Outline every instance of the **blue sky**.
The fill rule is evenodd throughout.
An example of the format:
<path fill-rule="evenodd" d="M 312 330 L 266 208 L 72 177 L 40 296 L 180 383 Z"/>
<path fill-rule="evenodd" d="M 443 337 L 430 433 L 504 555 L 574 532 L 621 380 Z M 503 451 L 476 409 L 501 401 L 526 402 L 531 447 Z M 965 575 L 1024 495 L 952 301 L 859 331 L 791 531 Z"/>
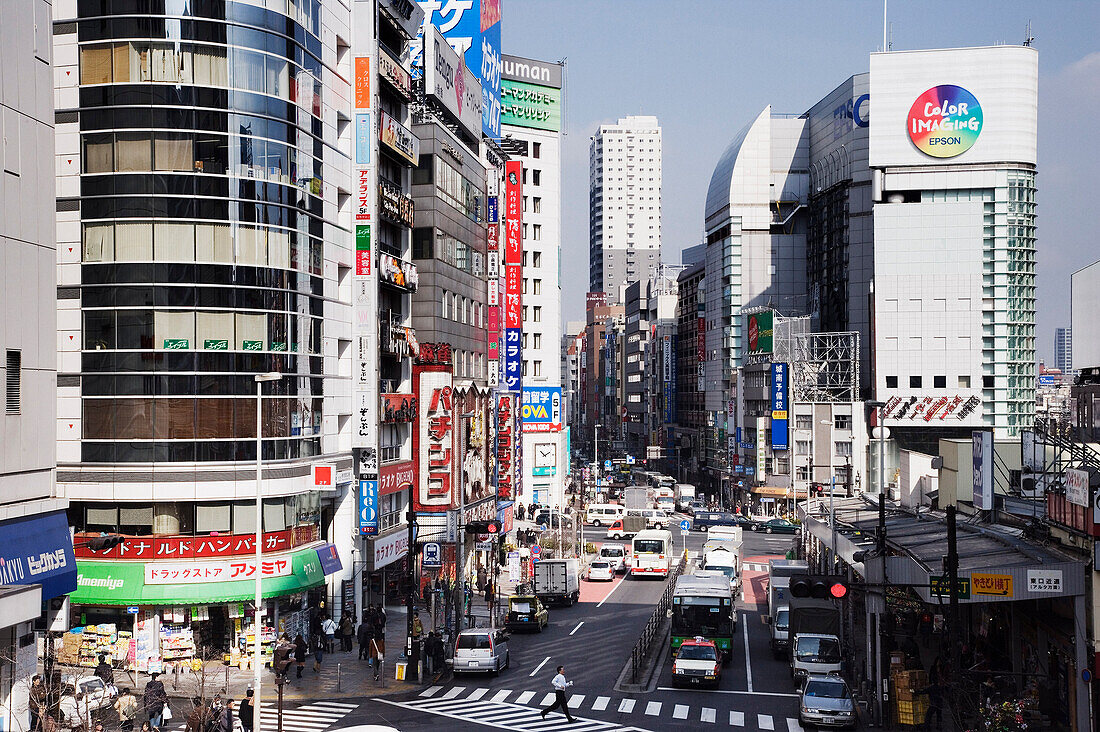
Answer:
<path fill-rule="evenodd" d="M 504 52 L 548 60 L 567 59 L 565 129 L 563 156 L 563 318 L 582 320 L 588 279 L 587 144 L 599 124 L 630 114 L 656 114 L 663 128 L 663 261 L 678 264 L 680 249 L 700 241 L 704 195 L 714 165 L 732 135 L 770 103 L 777 111 L 801 113 L 850 75 L 868 70 L 869 54 L 883 46 L 882 2 L 683 0 L 504 0 L 502 42 Z M 1095 230 L 1094 178 L 1100 167 L 1100 45 L 1095 32 L 1100 26 L 1100 2 L 931 2 L 889 2 L 892 46 L 895 50 L 1022 43 L 1029 19 L 1040 56 L 1039 163 L 1038 356 L 1053 361 L 1053 328 L 1069 324 L 1069 275 L 1100 257 L 1100 239 Z"/>

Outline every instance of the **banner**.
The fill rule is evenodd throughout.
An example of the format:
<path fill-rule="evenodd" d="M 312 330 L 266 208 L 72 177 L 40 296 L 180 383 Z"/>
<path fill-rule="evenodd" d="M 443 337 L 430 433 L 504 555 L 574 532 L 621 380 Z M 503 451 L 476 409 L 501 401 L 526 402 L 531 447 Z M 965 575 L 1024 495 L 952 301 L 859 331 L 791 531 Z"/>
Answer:
<path fill-rule="evenodd" d="M 509 391 L 519 391 L 521 387 L 522 364 L 521 341 L 521 328 L 505 328 L 503 380 L 506 387 Z"/>
<path fill-rule="evenodd" d="M 496 434 L 497 497 L 499 501 L 514 500 L 513 469 L 513 457 L 515 452 L 516 442 L 515 428 L 513 416 L 513 406 L 516 394 L 505 392 L 497 396 L 495 407 Z"/>
<path fill-rule="evenodd" d="M 561 130 L 561 90 L 516 81 L 506 80 L 501 83 L 501 124 L 558 132 Z"/>
<path fill-rule="evenodd" d="M 562 387 L 522 387 L 523 399 L 522 409 L 523 429 L 525 433 L 537 433 L 560 432 L 562 428 Z"/>
<path fill-rule="evenodd" d="M 359 480 L 359 535 L 376 535 L 379 531 L 379 482 L 375 480 Z"/>
<path fill-rule="evenodd" d="M 413 368 L 414 387 L 420 411 L 414 442 L 414 451 L 418 458 L 418 483 L 414 501 L 414 511 L 441 512 L 450 509 L 454 503 L 454 493 L 457 482 L 457 461 L 455 455 L 456 420 L 454 412 L 452 367 L 448 365 L 427 365 L 417 362 Z M 439 352 L 434 344 L 421 344 L 421 357 L 426 352 Z"/>
<path fill-rule="evenodd" d="M 784 363 L 772 363 L 771 368 L 771 444 L 773 450 L 789 450 L 788 423 L 788 365 Z"/>
<path fill-rule="evenodd" d="M 749 355 L 770 354 L 773 350 L 773 311 L 769 310 L 746 316 L 746 339 L 747 347 L 744 352 Z"/>

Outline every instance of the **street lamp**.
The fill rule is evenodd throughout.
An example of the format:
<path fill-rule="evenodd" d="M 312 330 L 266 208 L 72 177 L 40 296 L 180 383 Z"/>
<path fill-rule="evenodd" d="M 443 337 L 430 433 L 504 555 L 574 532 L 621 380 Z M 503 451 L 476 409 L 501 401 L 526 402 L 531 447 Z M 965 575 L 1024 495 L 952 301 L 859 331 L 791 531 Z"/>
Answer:
<path fill-rule="evenodd" d="M 284 375 L 276 371 L 254 375 L 256 386 L 256 464 L 255 487 L 255 566 L 254 659 L 254 696 L 253 704 L 255 729 L 260 729 L 262 709 L 261 700 L 261 685 L 262 673 L 261 648 L 262 626 L 261 622 L 262 608 L 262 428 L 262 388 L 264 382 L 274 382 L 282 379 Z"/>
<path fill-rule="evenodd" d="M 885 448 L 886 430 L 884 424 L 884 409 L 887 403 L 880 401 L 868 401 L 867 406 L 877 411 L 878 416 L 876 420 L 879 440 L 879 477 L 880 491 L 879 498 L 880 522 L 878 543 L 882 564 L 882 583 L 884 588 L 887 582 L 886 569 L 886 552 L 884 515 L 885 487 Z M 884 658 L 881 633 L 881 613 L 886 611 L 886 593 L 884 589 L 882 594 L 880 615 L 876 618 L 877 652 L 874 661 L 875 703 L 876 719 L 882 723 L 883 713 Z"/>

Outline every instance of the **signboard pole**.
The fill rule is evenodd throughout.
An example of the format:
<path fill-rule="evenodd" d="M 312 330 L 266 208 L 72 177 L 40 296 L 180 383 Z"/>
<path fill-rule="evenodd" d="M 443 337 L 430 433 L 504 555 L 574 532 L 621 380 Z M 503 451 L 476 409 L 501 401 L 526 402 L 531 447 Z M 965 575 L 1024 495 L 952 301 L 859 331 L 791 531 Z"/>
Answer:
<path fill-rule="evenodd" d="M 951 658 L 952 668 L 956 669 L 960 668 L 959 643 L 960 643 L 959 630 L 958 564 L 959 560 L 957 542 L 957 508 L 950 504 L 946 509 L 947 537 L 947 565 L 949 601 L 949 617 L 948 638 L 951 651 Z"/>

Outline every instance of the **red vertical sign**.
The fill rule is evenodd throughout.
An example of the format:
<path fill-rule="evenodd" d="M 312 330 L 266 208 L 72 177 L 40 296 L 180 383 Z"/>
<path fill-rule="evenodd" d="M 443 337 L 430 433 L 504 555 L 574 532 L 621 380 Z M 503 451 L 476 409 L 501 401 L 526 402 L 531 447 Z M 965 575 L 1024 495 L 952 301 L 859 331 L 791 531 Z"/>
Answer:
<path fill-rule="evenodd" d="M 520 265 L 522 254 L 521 227 L 521 194 L 522 164 L 518 161 L 507 161 L 506 166 L 506 195 L 505 208 L 506 220 L 504 265 Z"/>

